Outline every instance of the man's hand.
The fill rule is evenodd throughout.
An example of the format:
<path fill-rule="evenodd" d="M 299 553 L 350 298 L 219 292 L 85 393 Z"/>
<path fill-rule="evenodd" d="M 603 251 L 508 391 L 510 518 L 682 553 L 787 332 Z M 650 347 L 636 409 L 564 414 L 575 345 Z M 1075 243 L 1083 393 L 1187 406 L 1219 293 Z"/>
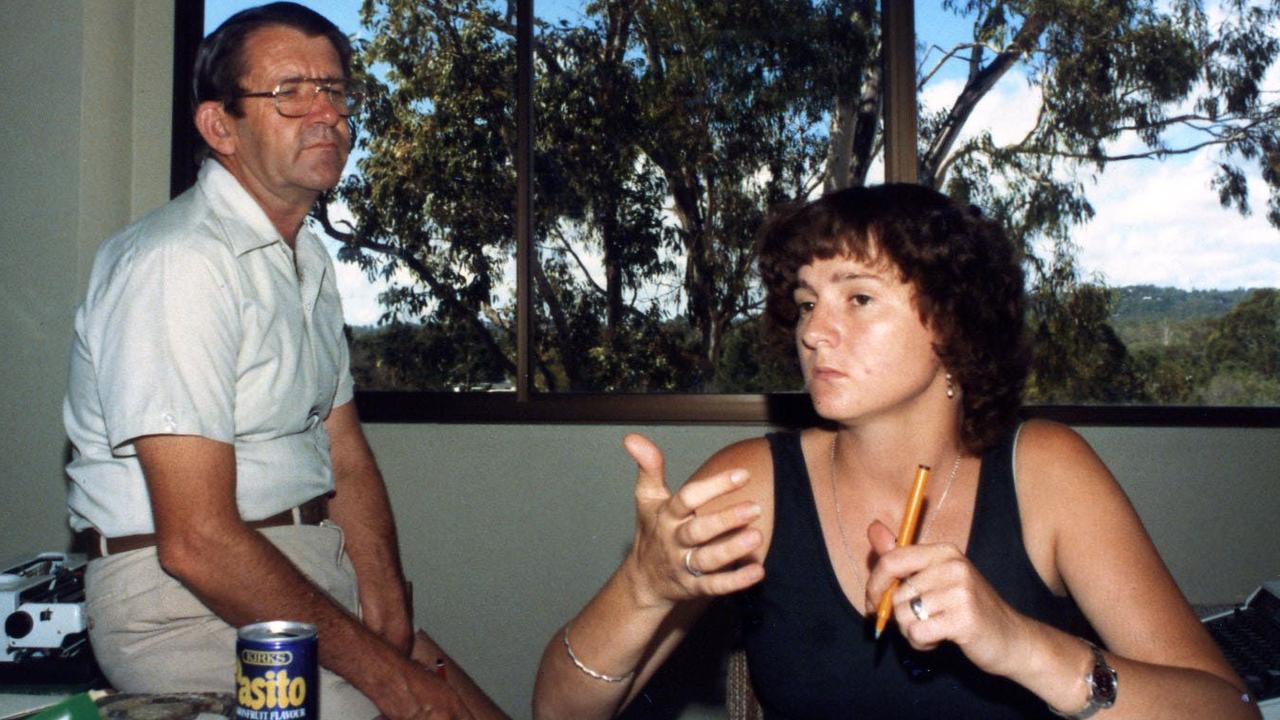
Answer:
<path fill-rule="evenodd" d="M 414 635 L 411 659 L 444 681 L 457 692 L 468 709 L 477 720 L 509 720 L 508 716 L 479 688 L 468 674 L 424 631 L 419 628 Z"/>
<path fill-rule="evenodd" d="M 394 670 L 398 680 L 403 683 L 402 692 L 394 691 L 370 696 L 387 720 L 457 719 L 462 720 L 473 720 L 473 716 L 456 690 L 448 685 L 444 678 L 433 671 L 411 660 L 405 659 L 395 665 Z"/>

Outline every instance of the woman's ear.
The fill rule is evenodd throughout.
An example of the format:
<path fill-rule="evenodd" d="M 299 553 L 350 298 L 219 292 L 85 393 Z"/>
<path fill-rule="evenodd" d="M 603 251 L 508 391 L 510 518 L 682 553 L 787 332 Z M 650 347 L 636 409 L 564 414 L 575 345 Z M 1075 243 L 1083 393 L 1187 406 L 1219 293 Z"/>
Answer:
<path fill-rule="evenodd" d="M 233 155 L 236 147 L 236 138 L 232 119 L 223 104 L 217 101 L 204 101 L 197 106 L 195 113 L 194 122 L 197 130 L 205 142 L 215 153 L 226 156 Z"/>

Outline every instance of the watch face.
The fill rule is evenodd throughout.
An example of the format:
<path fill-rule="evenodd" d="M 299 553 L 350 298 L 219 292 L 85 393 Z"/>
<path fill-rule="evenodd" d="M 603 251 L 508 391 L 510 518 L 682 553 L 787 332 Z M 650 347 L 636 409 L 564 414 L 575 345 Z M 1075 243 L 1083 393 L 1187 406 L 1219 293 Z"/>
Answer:
<path fill-rule="evenodd" d="M 1116 697 L 1116 681 L 1113 670 L 1104 663 L 1097 663 L 1094 667 L 1091 678 L 1094 698 L 1101 706 L 1108 707 L 1113 703 Z"/>

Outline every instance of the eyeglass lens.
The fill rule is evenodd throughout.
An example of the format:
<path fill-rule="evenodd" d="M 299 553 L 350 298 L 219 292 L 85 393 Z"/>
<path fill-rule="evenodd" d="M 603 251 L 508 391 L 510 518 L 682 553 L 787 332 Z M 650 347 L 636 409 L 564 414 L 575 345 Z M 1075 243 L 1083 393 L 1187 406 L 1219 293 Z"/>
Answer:
<path fill-rule="evenodd" d="M 341 81 L 321 82 L 310 80 L 300 80 L 281 83 L 274 93 L 277 109 L 283 115 L 290 117 L 299 117 L 309 113 L 318 95 L 325 93 L 328 100 L 342 117 L 350 116 L 359 110 L 363 102 L 364 94 L 359 87 L 351 83 Z"/>

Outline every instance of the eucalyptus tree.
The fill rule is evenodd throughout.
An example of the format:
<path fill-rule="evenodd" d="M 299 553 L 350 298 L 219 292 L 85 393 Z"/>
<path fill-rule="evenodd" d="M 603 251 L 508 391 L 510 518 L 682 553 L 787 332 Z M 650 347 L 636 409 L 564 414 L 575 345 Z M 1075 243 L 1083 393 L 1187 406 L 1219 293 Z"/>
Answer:
<path fill-rule="evenodd" d="M 865 0 L 592 0 L 564 18 L 539 21 L 534 38 L 536 367 L 543 388 L 579 390 L 754 389 L 752 377 L 777 377 L 742 339 L 759 317 L 760 291 L 753 273 L 755 231 L 772 206 L 867 181 L 884 144 L 880 119 L 884 80 L 877 2 Z M 1080 281 L 1070 231 L 1093 216 L 1087 181 L 1113 163 L 1219 148 L 1221 160 L 1212 188 L 1224 205 L 1249 213 L 1247 170 L 1253 164 L 1271 189 L 1268 218 L 1280 228 L 1280 145 L 1277 100 L 1262 84 L 1278 52 L 1273 34 L 1280 4 L 1227 0 L 1210 15 L 1197 1 L 949 0 L 943 3 L 972 31 L 955 47 L 919 48 L 921 93 L 945 65 L 962 64 L 960 90 L 945 106 L 921 108 L 918 181 L 980 206 L 1029 249 L 1034 334 L 1039 348 L 1033 391 L 1055 398 L 1066 388 L 1090 399 L 1133 399 L 1141 394 L 1123 345 L 1106 326 L 1107 293 Z M 345 245 L 341 257 L 393 283 L 383 298 L 387 320 L 422 322 L 434 334 L 477 346 L 482 376 L 513 375 L 509 281 L 515 224 L 515 0 L 365 0 L 361 18 L 370 32 L 357 57 L 377 91 L 362 121 L 360 174 L 338 190 L 355 221 L 326 225 Z M 971 119 L 1000 83 L 1026 83 L 1035 121 L 1023 137 L 1001 143 Z"/>

